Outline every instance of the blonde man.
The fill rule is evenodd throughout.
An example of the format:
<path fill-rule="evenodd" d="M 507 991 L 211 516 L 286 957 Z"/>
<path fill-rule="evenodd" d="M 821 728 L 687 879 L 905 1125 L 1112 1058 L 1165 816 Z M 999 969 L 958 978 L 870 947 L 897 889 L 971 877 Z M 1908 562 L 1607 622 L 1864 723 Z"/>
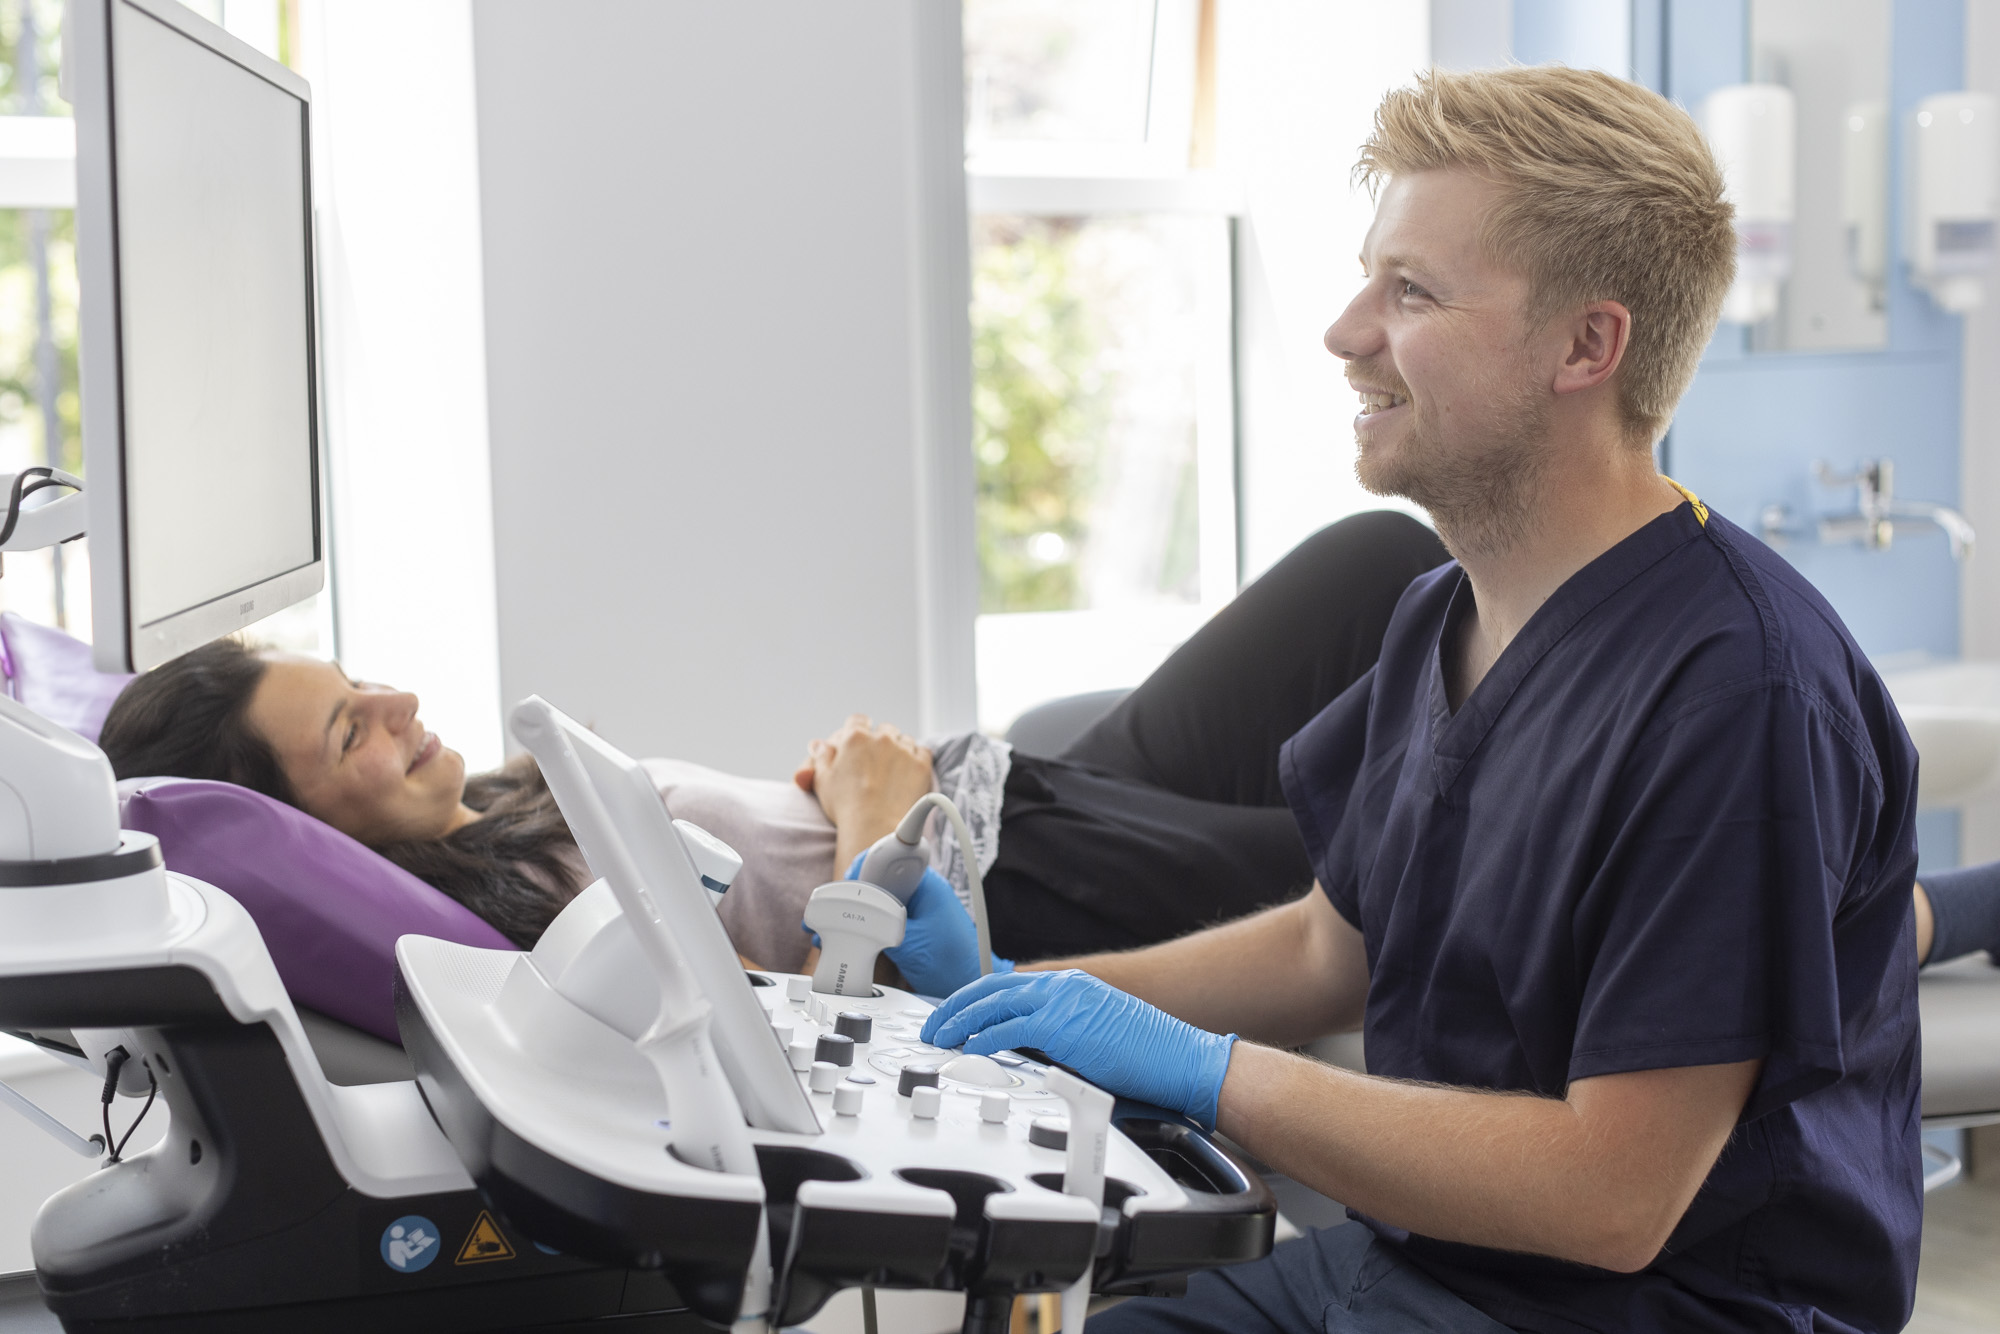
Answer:
<path fill-rule="evenodd" d="M 1825 602 L 1776 555 L 1656 471 L 1651 450 L 1692 377 L 1733 272 L 1733 233 L 1717 169 L 1689 117 L 1654 94 L 1598 73 L 1521 68 L 1426 78 L 1384 100 L 1358 170 L 1379 196 L 1362 257 L 1367 283 L 1324 338 L 1361 397 L 1358 474 L 1371 489 L 1423 503 L 1457 560 L 1411 585 L 1391 620 L 1378 665 L 1287 743 L 1280 768 L 1321 892 L 1176 942 L 983 979 L 956 994 L 927 1026 L 926 1041 L 1040 1048 L 1115 1091 L 1183 1111 L 1347 1206 L 1357 1220 L 1280 1247 L 1269 1260 L 1195 1277 L 1183 1301 L 1135 1300 L 1099 1319 L 1105 1330 L 1895 1330 L 1909 1314 L 1921 1217 L 1913 913 L 1915 756 L 1876 675 Z M 1363 1025 L 1372 1075 L 1320 1066 L 1283 1049 Z"/>

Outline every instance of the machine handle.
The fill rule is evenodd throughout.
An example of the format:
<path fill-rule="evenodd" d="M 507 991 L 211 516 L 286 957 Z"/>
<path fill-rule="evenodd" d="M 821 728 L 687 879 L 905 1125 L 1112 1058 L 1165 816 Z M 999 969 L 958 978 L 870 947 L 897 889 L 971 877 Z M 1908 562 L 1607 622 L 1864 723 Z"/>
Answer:
<path fill-rule="evenodd" d="M 1208 1136 L 1166 1110 L 1122 1099 L 1114 1113 L 1114 1126 L 1170 1175 L 1188 1196 L 1188 1206 L 1181 1213 L 1239 1213 L 1263 1203 L 1276 1204 L 1262 1181 L 1239 1159 Z"/>

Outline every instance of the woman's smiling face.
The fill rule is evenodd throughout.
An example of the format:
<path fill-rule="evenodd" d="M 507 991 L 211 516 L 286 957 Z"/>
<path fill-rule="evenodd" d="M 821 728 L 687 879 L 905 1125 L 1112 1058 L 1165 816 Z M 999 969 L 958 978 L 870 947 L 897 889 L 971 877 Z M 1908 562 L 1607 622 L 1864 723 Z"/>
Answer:
<path fill-rule="evenodd" d="M 265 653 L 266 669 L 247 706 L 247 722 L 271 747 L 303 810 L 371 847 L 404 840 L 439 838 L 477 817 L 462 804 L 465 779 L 464 759 L 421 725 L 416 695 L 376 684 L 351 681 L 337 664 L 293 654 Z"/>

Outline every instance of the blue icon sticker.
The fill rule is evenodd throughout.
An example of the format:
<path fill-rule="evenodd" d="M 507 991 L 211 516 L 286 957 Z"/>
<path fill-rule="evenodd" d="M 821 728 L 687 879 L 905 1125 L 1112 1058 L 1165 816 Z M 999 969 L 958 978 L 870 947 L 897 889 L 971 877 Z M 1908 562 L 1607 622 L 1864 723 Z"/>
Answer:
<path fill-rule="evenodd" d="M 423 1270 L 435 1260 L 439 1252 L 438 1229 L 432 1221 L 420 1215 L 408 1215 L 395 1220 L 383 1233 L 380 1240 L 380 1253 L 384 1263 L 397 1272 L 413 1273 Z"/>

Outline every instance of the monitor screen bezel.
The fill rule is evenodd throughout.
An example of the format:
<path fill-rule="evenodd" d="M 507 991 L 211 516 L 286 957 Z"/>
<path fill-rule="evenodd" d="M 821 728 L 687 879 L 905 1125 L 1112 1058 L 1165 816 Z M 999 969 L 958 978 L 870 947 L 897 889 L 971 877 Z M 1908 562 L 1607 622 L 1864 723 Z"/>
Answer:
<path fill-rule="evenodd" d="M 77 138 L 76 244 L 79 279 L 79 362 L 93 613 L 94 659 L 101 672 L 141 672 L 217 638 L 229 635 L 323 590 L 326 581 L 327 537 L 317 251 L 312 191 L 311 94 L 305 79 L 172 0 L 78 0 L 69 7 L 68 64 Z M 132 596 L 125 465 L 125 419 L 116 165 L 117 155 L 112 10 L 119 5 L 159 23 L 300 101 L 303 178 L 308 417 L 314 558 L 305 564 L 141 626 Z"/>

